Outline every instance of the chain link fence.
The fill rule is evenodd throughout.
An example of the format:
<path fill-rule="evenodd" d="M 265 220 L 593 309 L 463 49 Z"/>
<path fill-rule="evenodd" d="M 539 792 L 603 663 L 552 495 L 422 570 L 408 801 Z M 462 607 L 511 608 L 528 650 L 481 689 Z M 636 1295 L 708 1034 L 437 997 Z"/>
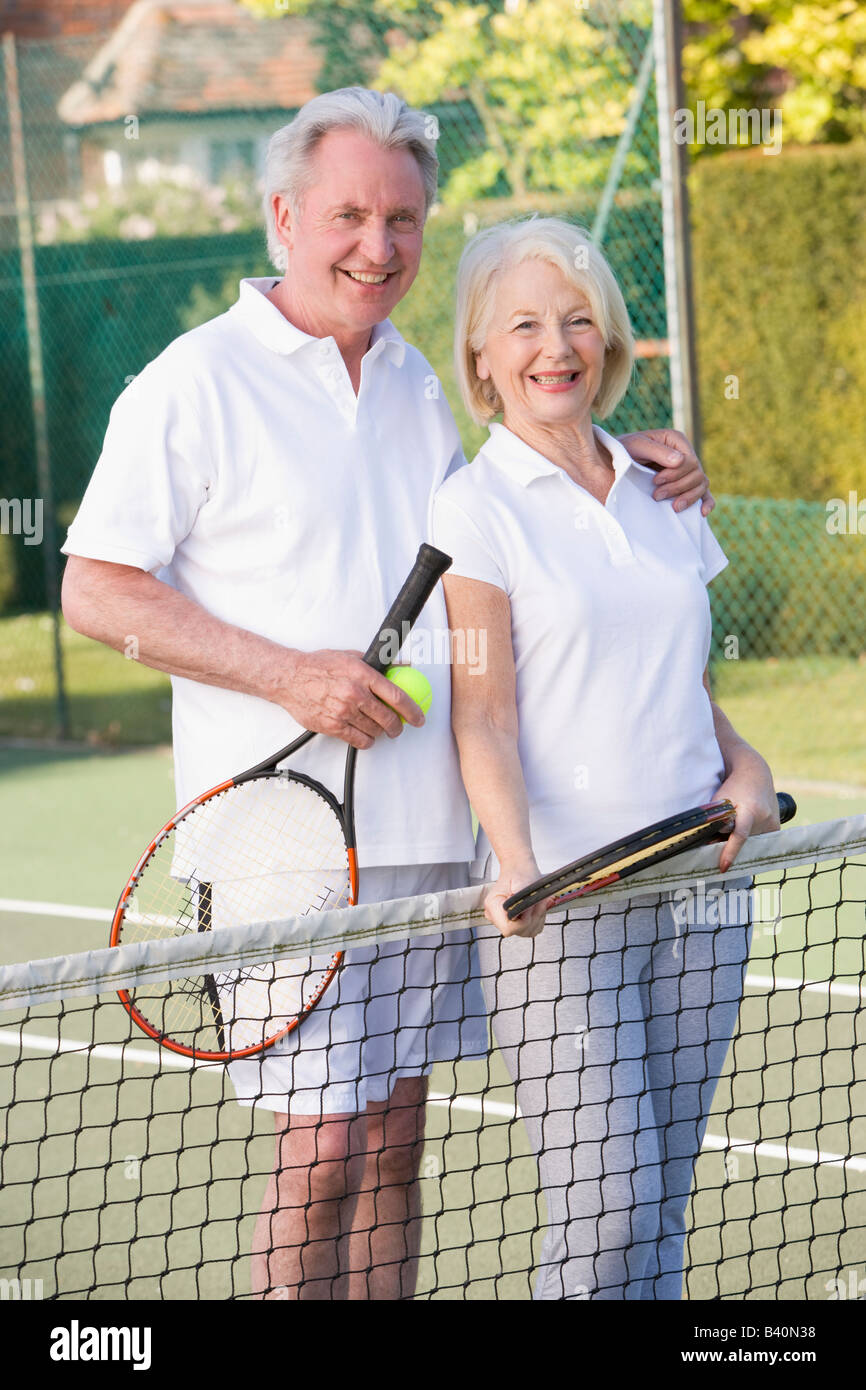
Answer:
<path fill-rule="evenodd" d="M 175 336 L 229 307 L 241 277 L 269 272 L 259 208 L 264 153 L 269 135 L 315 93 L 352 82 L 399 91 L 438 122 L 440 198 L 427 224 L 422 272 L 394 319 L 439 372 L 471 456 L 481 437 L 460 410 L 451 364 L 451 310 L 456 263 L 467 235 L 506 216 L 551 211 L 581 221 L 605 248 L 623 287 L 639 343 L 633 385 L 610 425 L 618 431 L 671 423 L 651 0 L 538 0 L 531 5 L 338 4 L 281 15 L 276 0 L 269 18 L 228 2 L 212 7 L 134 6 L 110 34 L 45 41 L 4 38 L 0 93 L 0 363 L 0 522 L 0 736 L 44 737 L 57 734 L 107 743 L 169 738 L 168 694 L 165 679 L 75 636 L 57 621 L 56 551 L 99 453 L 110 406 L 130 379 Z M 861 543 L 829 533 L 823 506 L 722 497 L 713 522 L 733 564 L 717 586 L 714 657 L 717 667 L 803 658 L 855 663 L 866 649 L 862 597 L 866 570 Z"/>

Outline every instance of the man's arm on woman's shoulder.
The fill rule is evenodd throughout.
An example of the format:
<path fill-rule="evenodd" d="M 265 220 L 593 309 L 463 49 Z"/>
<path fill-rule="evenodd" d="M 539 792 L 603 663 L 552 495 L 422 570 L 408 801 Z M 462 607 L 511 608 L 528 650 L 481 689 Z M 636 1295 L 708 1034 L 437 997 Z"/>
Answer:
<path fill-rule="evenodd" d="M 701 509 L 703 516 L 708 515 L 716 504 L 710 492 L 708 478 L 688 438 L 679 431 L 672 429 L 654 429 L 619 436 L 619 441 L 636 461 L 657 469 L 659 473 L 658 484 L 652 496 L 658 501 L 674 498 L 674 511 L 681 511 L 703 498 Z"/>

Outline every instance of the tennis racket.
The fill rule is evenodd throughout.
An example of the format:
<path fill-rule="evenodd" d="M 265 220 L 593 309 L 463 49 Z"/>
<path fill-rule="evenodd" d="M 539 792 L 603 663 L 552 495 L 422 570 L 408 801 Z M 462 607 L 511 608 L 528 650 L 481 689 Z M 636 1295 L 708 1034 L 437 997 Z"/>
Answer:
<path fill-rule="evenodd" d="M 506 899 L 503 905 L 509 919 L 513 920 L 533 906 L 549 898 L 553 907 L 629 877 L 648 867 L 668 860 L 688 849 L 726 838 L 734 828 L 735 806 L 729 801 L 724 801 L 694 808 L 650 825 L 587 856 L 544 876 Z M 794 798 L 781 792 L 778 796 L 780 821 L 784 823 L 794 817 L 797 809 Z"/>
<path fill-rule="evenodd" d="M 358 871 L 354 822 L 354 781 L 357 749 L 347 746 L 342 804 L 326 787 L 308 776 L 278 767 L 316 736 L 308 730 L 266 760 L 195 798 L 162 827 L 137 863 L 118 901 L 110 931 L 111 946 L 264 922 L 357 903 Z M 117 992 L 129 1015 L 141 1029 L 167 1049 L 202 1060 L 230 1060 L 256 1054 L 289 1034 L 318 1003 L 339 968 L 343 952 L 271 963 L 222 974 L 138 986 Z M 411 572 L 363 659 L 378 672 L 393 662 L 442 574 L 451 566 L 450 557 L 426 544 L 421 546 Z"/>

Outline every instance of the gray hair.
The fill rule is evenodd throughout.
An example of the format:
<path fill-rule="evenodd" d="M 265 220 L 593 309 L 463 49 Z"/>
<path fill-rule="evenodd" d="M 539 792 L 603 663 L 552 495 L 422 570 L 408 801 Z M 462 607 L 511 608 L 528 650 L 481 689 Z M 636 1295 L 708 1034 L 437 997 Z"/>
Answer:
<path fill-rule="evenodd" d="M 438 125 L 434 118 L 412 108 L 398 96 L 360 87 L 347 87 L 322 94 L 306 102 L 291 122 L 276 131 L 269 142 L 266 158 L 263 203 L 270 260 L 282 272 L 287 264 L 286 249 L 277 236 L 272 200 L 274 194 L 281 194 L 295 211 L 299 208 L 304 194 L 312 182 L 315 150 L 320 138 L 333 129 L 349 129 L 359 131 L 384 148 L 407 148 L 418 162 L 425 190 L 425 211 L 429 211 L 436 194 L 438 170 L 436 144 Z"/>
<path fill-rule="evenodd" d="M 476 368 L 476 355 L 482 350 L 490 325 L 497 282 L 504 271 L 529 259 L 545 261 L 559 268 L 567 280 L 587 297 L 606 347 L 602 381 L 592 409 L 601 419 L 611 414 L 628 387 L 633 367 L 634 343 L 627 309 L 616 279 L 606 259 L 585 230 L 560 218 L 535 216 L 502 222 L 478 233 L 465 247 L 458 267 L 455 321 L 455 370 L 466 410 L 477 423 L 488 423 L 503 407 L 493 380 L 480 380 Z"/>

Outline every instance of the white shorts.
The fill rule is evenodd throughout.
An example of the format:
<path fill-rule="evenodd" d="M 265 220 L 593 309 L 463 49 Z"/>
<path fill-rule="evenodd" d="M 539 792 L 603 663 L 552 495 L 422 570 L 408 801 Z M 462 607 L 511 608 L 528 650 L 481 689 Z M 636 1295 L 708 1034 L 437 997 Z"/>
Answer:
<path fill-rule="evenodd" d="M 435 1062 L 486 1055 L 488 1048 L 487 1012 L 480 984 L 472 933 L 469 929 L 347 951 L 337 975 L 314 1010 L 294 1031 L 261 1056 L 229 1063 L 228 1070 L 239 1103 L 280 1112 L 311 1115 L 360 1113 L 368 1103 L 386 1101 L 399 1077 L 426 1075 Z M 465 886 L 469 880 L 466 863 L 372 867 L 360 872 L 360 902 L 375 902 Z"/>

